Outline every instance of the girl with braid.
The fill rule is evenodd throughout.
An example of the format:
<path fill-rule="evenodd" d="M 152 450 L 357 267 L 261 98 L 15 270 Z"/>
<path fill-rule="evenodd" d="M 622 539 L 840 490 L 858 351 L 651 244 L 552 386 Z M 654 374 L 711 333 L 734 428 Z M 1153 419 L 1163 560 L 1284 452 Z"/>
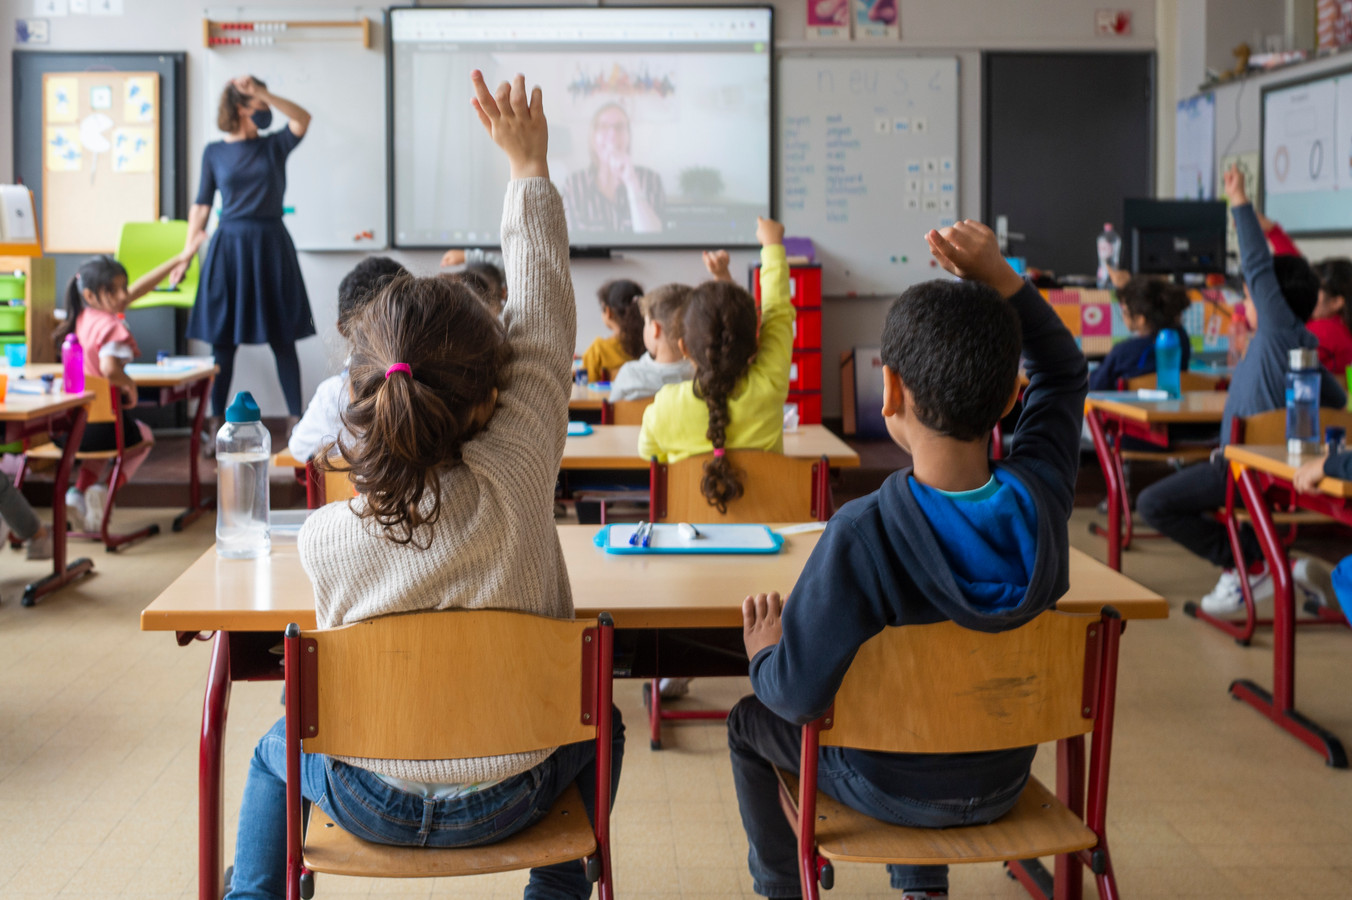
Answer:
<path fill-rule="evenodd" d="M 782 452 L 783 405 L 788 394 L 794 312 L 790 300 L 789 273 L 783 244 L 784 226 L 772 220 L 759 218 L 756 235 L 762 246 L 760 278 L 762 302 L 758 342 L 755 301 L 747 291 L 730 282 L 710 281 L 694 289 L 688 299 L 679 346 L 695 367 L 694 380 L 662 387 L 644 416 L 637 449 L 642 458 L 670 462 L 712 452 L 715 456 L 706 464 L 700 488 L 710 505 L 722 512 L 743 493 L 741 476 L 724 456 L 724 449 L 746 449 Z"/>

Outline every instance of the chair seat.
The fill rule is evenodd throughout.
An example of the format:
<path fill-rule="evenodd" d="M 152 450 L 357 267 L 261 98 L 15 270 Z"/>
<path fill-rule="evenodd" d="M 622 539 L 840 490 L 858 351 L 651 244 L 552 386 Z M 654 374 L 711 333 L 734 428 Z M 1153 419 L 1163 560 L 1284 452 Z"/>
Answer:
<path fill-rule="evenodd" d="M 343 830 L 316 806 L 312 806 L 303 854 L 305 865 L 314 872 L 361 877 L 390 877 L 399 878 L 467 876 L 539 867 L 582 858 L 596 852 L 595 837 L 576 785 L 570 785 L 540 822 L 500 842 L 474 847 L 450 849 L 389 846 L 368 842 Z"/>
<path fill-rule="evenodd" d="M 1317 512 L 1298 510 L 1296 511 L 1286 511 L 1270 512 L 1270 517 L 1274 525 L 1304 525 L 1337 524 L 1337 520 Z M 1235 515 L 1237 520 L 1243 523 L 1252 523 L 1252 516 L 1245 511 L 1237 511 Z"/>
<path fill-rule="evenodd" d="M 1051 856 L 1091 848 L 1097 845 L 1098 837 L 1038 780 L 1032 777 L 1012 811 L 989 825 L 942 828 L 915 828 L 888 824 L 845 806 L 819 791 L 817 802 L 816 836 L 819 852 L 828 859 L 862 863 L 897 863 L 919 865 L 990 862 Z M 796 799 L 799 784 L 795 775 L 778 772 L 781 784 Z"/>
<path fill-rule="evenodd" d="M 64 450 L 52 442 L 29 450 L 26 454 L 32 458 L 50 460 L 60 460 L 63 456 Z M 76 459 L 83 460 L 102 460 L 115 459 L 120 453 L 115 449 L 104 451 L 85 451 L 77 452 Z"/>
<path fill-rule="evenodd" d="M 1120 455 L 1124 461 L 1160 461 L 1177 460 L 1185 462 L 1195 462 L 1208 460 L 1214 450 L 1214 446 L 1200 446 L 1196 447 L 1181 447 L 1157 451 L 1123 450 Z"/>

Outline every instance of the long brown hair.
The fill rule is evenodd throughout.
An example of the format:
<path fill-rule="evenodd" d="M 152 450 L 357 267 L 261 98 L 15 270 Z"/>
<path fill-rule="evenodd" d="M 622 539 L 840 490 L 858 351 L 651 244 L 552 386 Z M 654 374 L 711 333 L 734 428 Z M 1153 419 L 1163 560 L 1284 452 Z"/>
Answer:
<path fill-rule="evenodd" d="M 721 452 L 725 448 L 726 430 L 730 423 L 727 399 L 748 368 L 757 350 L 757 315 L 754 300 L 747 291 L 736 285 L 724 282 L 705 282 L 692 290 L 687 301 L 682 333 L 687 353 L 695 364 L 694 393 L 706 402 L 709 420 L 706 435 L 716 451 L 713 459 L 706 463 L 700 489 L 709 504 L 725 514 L 729 503 L 743 495 L 742 475 Z"/>
<path fill-rule="evenodd" d="M 402 275 L 389 282 L 352 323 L 349 373 L 352 401 L 341 417 L 350 439 L 340 438 L 335 444 L 342 464 L 329 461 L 327 451 L 316 458 L 320 468 L 345 468 L 366 503 L 352 506 L 361 518 L 374 518 L 390 541 L 426 547 L 431 543 L 417 543 L 419 530 L 438 521 L 441 499 L 441 474 L 460 464 L 462 447 L 483 425 L 482 409 L 492 398 L 510 354 L 503 325 L 488 311 L 469 285 L 441 278 Z M 412 370 L 386 373 L 399 362 Z"/>
<path fill-rule="evenodd" d="M 638 359 L 645 351 L 643 335 L 645 325 L 643 315 L 638 305 L 638 300 L 644 292 L 641 286 L 629 279 L 615 279 L 605 283 L 598 289 L 598 299 L 602 307 L 608 310 L 621 329 L 618 336 L 624 353 L 632 359 Z"/>
<path fill-rule="evenodd" d="M 238 130 L 240 123 L 239 107 L 249 105 L 251 97 L 240 91 L 231 81 L 225 86 L 220 97 L 218 108 L 217 124 L 220 131 L 231 134 Z M 266 83 L 254 77 L 253 82 L 261 88 L 266 89 Z"/>

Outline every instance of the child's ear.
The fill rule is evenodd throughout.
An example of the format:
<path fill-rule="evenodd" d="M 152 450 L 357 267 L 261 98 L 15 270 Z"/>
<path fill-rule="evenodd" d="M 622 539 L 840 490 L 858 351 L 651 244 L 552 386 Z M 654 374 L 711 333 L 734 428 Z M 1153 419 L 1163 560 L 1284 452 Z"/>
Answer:
<path fill-rule="evenodd" d="M 1329 302 L 1333 312 L 1339 313 L 1344 309 L 1346 302 L 1344 295 L 1330 295 Z"/>
<path fill-rule="evenodd" d="M 905 400 L 902 385 L 899 376 L 884 364 L 883 369 L 883 401 L 882 414 L 885 418 L 897 415 L 904 409 Z"/>
<path fill-rule="evenodd" d="M 86 288 L 81 291 L 83 300 L 86 306 L 97 307 L 99 302 L 97 294 L 93 291 Z"/>
<path fill-rule="evenodd" d="M 681 354 L 683 359 L 690 360 L 690 355 L 687 350 L 686 345 L 683 338 L 677 338 L 677 345 Z"/>
<path fill-rule="evenodd" d="M 1001 415 L 1002 420 L 1011 413 L 1014 407 L 1018 401 L 1022 391 L 1022 387 L 1017 377 L 1012 392 L 1012 393 Z"/>
<path fill-rule="evenodd" d="M 664 333 L 665 329 L 660 321 L 655 319 L 651 320 L 654 330 L 654 336 L 657 341 L 663 340 Z"/>

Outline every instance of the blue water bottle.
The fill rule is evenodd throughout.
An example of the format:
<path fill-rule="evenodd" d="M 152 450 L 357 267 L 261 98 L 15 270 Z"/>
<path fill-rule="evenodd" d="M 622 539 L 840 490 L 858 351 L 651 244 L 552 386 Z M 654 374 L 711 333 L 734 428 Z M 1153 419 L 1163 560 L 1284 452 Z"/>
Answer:
<path fill-rule="evenodd" d="M 1288 455 L 1300 456 L 1318 454 L 1320 447 L 1320 407 L 1321 365 L 1316 350 L 1296 348 L 1289 351 L 1288 368 L 1286 379 L 1286 431 Z"/>
<path fill-rule="evenodd" d="M 1181 366 L 1181 346 L 1177 329 L 1167 328 L 1160 331 L 1155 340 L 1155 348 L 1157 383 L 1157 389 L 1166 392 L 1170 399 L 1179 399 L 1181 395 L 1180 370 Z"/>

